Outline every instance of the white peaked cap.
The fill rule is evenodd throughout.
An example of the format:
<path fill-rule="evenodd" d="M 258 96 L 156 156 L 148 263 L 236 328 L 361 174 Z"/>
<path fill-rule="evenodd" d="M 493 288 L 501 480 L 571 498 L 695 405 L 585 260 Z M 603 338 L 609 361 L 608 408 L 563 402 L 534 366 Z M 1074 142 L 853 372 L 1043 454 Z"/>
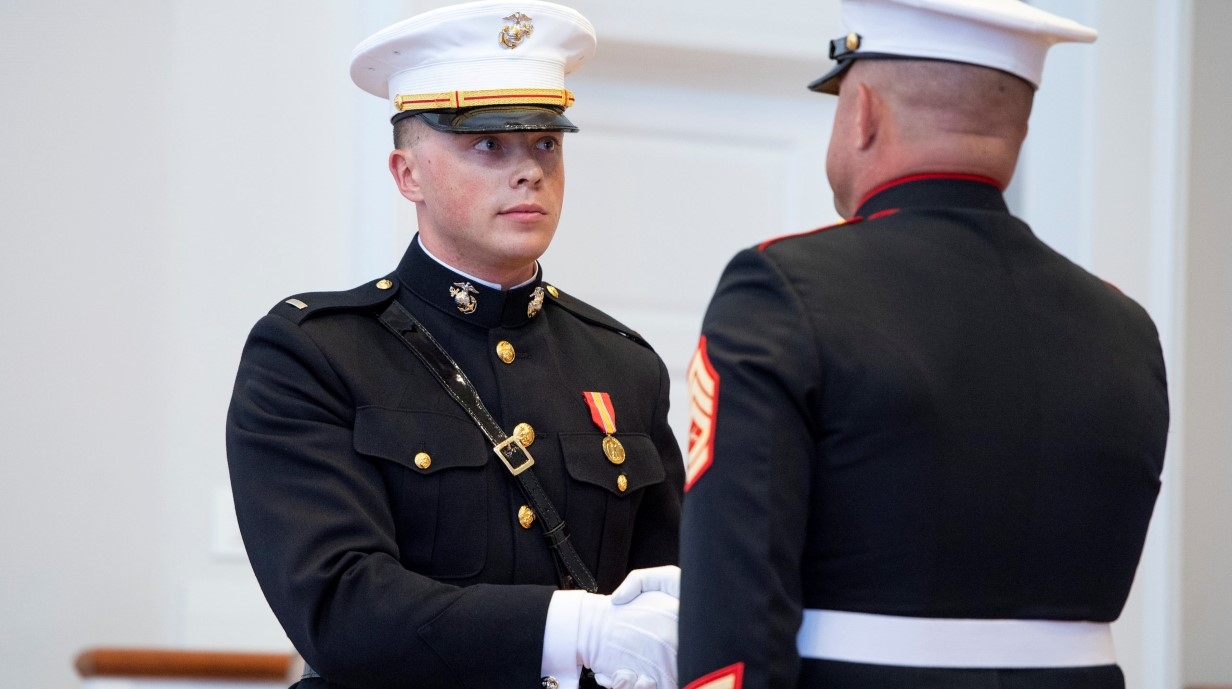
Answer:
<path fill-rule="evenodd" d="M 577 129 L 558 113 L 572 103 L 572 96 L 565 88 L 564 77 L 594 55 L 597 40 L 591 22 L 571 8 L 540 0 L 484 0 L 439 8 L 415 16 L 381 30 L 360 43 L 352 52 L 351 79 L 364 91 L 389 100 L 393 118 L 428 112 L 456 112 L 485 107 L 505 113 L 505 126 L 492 126 L 488 129 Z M 535 126 L 545 116 L 545 109 L 555 109 L 562 126 Z M 436 128 L 461 131 L 479 131 L 472 126 L 447 124 Z M 491 113 L 481 122 L 492 123 Z M 449 119 L 437 117 L 437 125 Z"/>
<path fill-rule="evenodd" d="M 991 67 L 1017 76 L 1039 88 L 1047 51 L 1052 45 L 1062 42 L 1093 42 L 1098 35 L 1094 29 L 1034 7 L 1020 0 L 842 0 L 843 17 L 849 34 L 831 42 L 830 57 L 839 63 L 829 72 L 808 86 L 812 90 L 836 95 L 840 75 L 858 58 L 908 58 L 941 60 Z"/>

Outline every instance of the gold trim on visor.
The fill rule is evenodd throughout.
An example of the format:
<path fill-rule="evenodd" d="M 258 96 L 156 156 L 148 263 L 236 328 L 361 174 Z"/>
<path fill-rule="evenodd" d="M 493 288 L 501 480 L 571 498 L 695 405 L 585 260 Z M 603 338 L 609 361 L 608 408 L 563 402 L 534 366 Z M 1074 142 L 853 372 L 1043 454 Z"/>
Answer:
<path fill-rule="evenodd" d="M 542 105 L 569 108 L 574 102 L 574 95 L 567 89 L 492 89 L 488 90 L 458 91 L 422 94 L 399 94 L 394 100 L 395 107 L 401 112 L 418 110 L 458 109 L 472 107 L 506 105 Z"/>

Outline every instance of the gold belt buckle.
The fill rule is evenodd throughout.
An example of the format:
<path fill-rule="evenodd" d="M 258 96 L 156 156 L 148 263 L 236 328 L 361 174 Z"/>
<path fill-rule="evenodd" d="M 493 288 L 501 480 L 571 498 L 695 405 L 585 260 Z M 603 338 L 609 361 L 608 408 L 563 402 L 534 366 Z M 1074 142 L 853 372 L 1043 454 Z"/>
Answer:
<path fill-rule="evenodd" d="M 535 463 L 527 448 L 518 440 L 517 435 L 509 437 L 504 441 L 494 447 L 493 450 L 508 469 L 512 475 L 517 476 L 528 469 Z M 505 453 L 505 449 L 511 444 L 516 445 L 527 459 L 515 468 L 510 462 Z"/>

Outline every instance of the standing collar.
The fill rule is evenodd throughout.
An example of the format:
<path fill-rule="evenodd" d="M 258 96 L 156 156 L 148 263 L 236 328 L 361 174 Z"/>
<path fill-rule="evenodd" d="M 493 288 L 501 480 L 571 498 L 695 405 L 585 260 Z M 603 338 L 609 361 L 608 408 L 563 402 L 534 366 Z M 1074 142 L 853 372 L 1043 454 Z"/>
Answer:
<path fill-rule="evenodd" d="M 995 180 L 983 176 L 946 173 L 914 175 L 893 180 L 871 191 L 859 205 L 856 217 L 867 218 L 875 214 L 899 209 L 928 207 L 965 208 L 1004 212 L 1009 212 L 1000 187 Z"/>
<path fill-rule="evenodd" d="M 462 321 L 485 328 L 517 327 L 528 322 L 538 314 L 543 302 L 542 271 L 537 268 L 535 277 L 528 282 L 508 290 L 500 290 L 485 282 L 452 269 L 427 253 L 415 236 L 395 271 L 399 280 L 408 290 L 427 303 Z"/>

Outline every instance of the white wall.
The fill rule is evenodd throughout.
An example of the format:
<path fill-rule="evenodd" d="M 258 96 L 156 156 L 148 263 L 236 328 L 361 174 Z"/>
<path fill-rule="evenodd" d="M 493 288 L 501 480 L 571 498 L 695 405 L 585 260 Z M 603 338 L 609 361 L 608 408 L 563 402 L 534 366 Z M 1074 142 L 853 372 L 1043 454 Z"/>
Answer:
<path fill-rule="evenodd" d="M 295 0 L 116 0 L 6 0 L 0 4 L 0 209 L 2 302 L 0 525 L 0 659 L 5 685 L 68 689 L 74 652 L 91 644 L 286 648 L 229 536 L 222 420 L 246 329 L 274 303 L 291 292 L 345 287 L 391 268 L 413 230 L 410 215 L 384 176 L 389 133 L 383 104 L 351 87 L 345 67 L 357 40 L 395 19 L 444 2 Z M 1049 67 L 1015 195 L 1023 214 L 1041 228 L 1075 227 L 1044 238 L 1146 304 L 1161 325 L 1178 399 L 1167 485 L 1129 611 L 1116 632 L 1134 688 L 1175 689 L 1182 679 L 1232 682 L 1227 656 L 1230 557 L 1216 531 L 1232 489 L 1227 471 L 1229 299 L 1226 208 L 1228 92 L 1219 67 L 1229 56 L 1218 35 L 1229 19 L 1223 0 L 1193 0 L 1200 30 L 1190 42 L 1189 0 L 1053 0 L 1037 3 L 1090 22 L 1103 31 L 1096 48 L 1061 47 Z M 569 140 L 570 192 L 558 241 L 544 261 L 550 278 L 602 304 L 649 335 L 674 369 L 682 368 L 720 264 L 736 246 L 833 220 L 820 161 L 832 105 L 802 87 L 824 68 L 825 45 L 839 31 L 837 2 L 773 1 L 577 1 L 600 30 L 600 53 L 574 83 L 583 133 Z M 1194 110 L 1189 109 L 1189 50 L 1214 59 L 1195 59 Z M 594 278 L 613 241 L 618 265 Z M 733 189 L 757 199 L 740 205 Z"/>
<path fill-rule="evenodd" d="M 344 287 L 351 281 L 354 248 L 352 187 L 357 109 L 344 65 L 353 44 L 403 11 L 396 7 L 385 17 L 370 3 L 371 21 L 344 3 L 131 0 L 109 3 L 10 0 L 0 4 L 0 91 L 4 96 L 0 173 L 0 276 L 5 288 L 0 394 L 4 407 L 0 588 L 0 659 L 6 686 L 76 687 L 71 662 L 78 649 L 97 644 L 288 649 L 233 542 L 214 542 L 230 525 L 222 425 L 240 347 L 251 324 L 288 291 Z"/>
<path fill-rule="evenodd" d="M 231 525 L 223 431 L 227 403 L 244 336 L 258 317 L 290 292 L 346 287 L 350 284 L 353 122 L 347 73 L 335 70 L 362 31 L 346 3 L 314 3 L 313 11 L 303 11 L 304 3 L 215 0 L 211 2 L 175 2 L 174 22 L 164 29 L 176 38 L 169 60 L 174 76 L 162 113 L 175 123 L 167 147 L 169 194 L 162 202 L 172 220 L 166 232 L 174 243 L 164 258 L 174 273 L 165 290 L 170 300 L 160 336 L 175 359 L 161 425 L 168 438 L 161 492 L 164 512 L 178 528 L 178 536 L 166 539 L 161 567 L 168 587 L 160 601 L 167 642 L 207 647 L 256 646 L 290 648 L 262 603 L 241 551 L 212 548 L 216 529 Z"/>
<path fill-rule="evenodd" d="M 1185 418 L 1183 425 L 1174 429 L 1174 437 L 1182 436 L 1185 450 L 1183 560 L 1184 621 L 1183 670 L 1186 684 L 1232 684 L 1232 552 L 1230 494 L 1232 490 L 1232 313 L 1232 227 L 1232 197 L 1227 190 L 1232 177 L 1232 83 L 1227 76 L 1227 65 L 1232 63 L 1232 48 L 1226 40 L 1226 28 L 1232 25 L 1232 4 L 1222 0 L 1197 0 L 1194 4 L 1194 105 L 1191 122 L 1193 145 L 1187 177 L 1190 181 L 1188 253 L 1185 287 L 1187 298 L 1185 356 L 1189 363 L 1183 382 Z"/>
<path fill-rule="evenodd" d="M 103 639 L 127 644 L 166 638 L 159 592 L 169 586 L 161 555 L 180 522 L 160 498 L 172 452 L 166 441 L 165 411 L 174 354 L 166 348 L 164 315 L 173 307 L 167 289 L 175 277 L 166 259 L 175 246 L 167 231 L 171 217 L 164 200 L 170 192 L 165 152 L 170 130 L 164 100 L 172 76 L 164 59 L 171 51 L 171 5 L 153 0 L 126 3 L 130 12 L 118 12 L 114 6 L 61 1 L 0 3 L 0 92 L 3 98 L 0 144 L 0 267 L 2 340 L 0 362 L 0 510 L 0 661 L 8 686 L 70 687 L 72 654 L 77 647 Z"/>

